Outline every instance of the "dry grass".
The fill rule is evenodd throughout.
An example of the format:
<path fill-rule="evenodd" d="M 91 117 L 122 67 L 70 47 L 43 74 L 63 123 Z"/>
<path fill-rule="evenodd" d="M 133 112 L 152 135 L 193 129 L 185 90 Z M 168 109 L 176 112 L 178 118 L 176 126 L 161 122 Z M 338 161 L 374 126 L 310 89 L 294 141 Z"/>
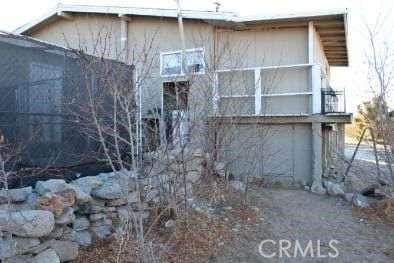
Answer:
<path fill-rule="evenodd" d="M 175 215 L 171 212 L 162 213 L 164 208 L 157 208 L 147 225 L 153 225 L 152 230 L 148 237 L 154 245 L 155 255 L 160 258 L 159 262 L 208 262 L 221 255 L 231 252 L 231 244 L 234 238 L 233 226 L 237 225 L 241 227 L 256 223 L 257 219 L 257 211 L 246 204 L 238 192 L 228 188 L 225 181 L 215 183 L 211 182 L 205 182 L 198 187 L 194 191 L 197 200 L 207 202 L 211 204 L 209 211 L 196 211 L 190 208 L 187 213 L 182 210 Z M 115 262 L 119 251 L 119 240 L 113 237 L 104 241 L 99 242 L 92 246 L 81 251 L 77 262 L 82 263 L 100 262 L 109 263 Z M 120 262 L 139 262 L 136 243 L 132 240 L 126 240 L 120 258 Z M 175 227 L 171 228 L 165 228 L 164 225 L 168 219 L 175 219 Z"/>
<path fill-rule="evenodd" d="M 394 199 L 392 198 L 390 199 L 384 199 L 378 202 L 370 208 L 368 208 L 360 209 L 361 213 L 367 216 L 368 219 L 372 221 L 381 221 L 394 224 Z"/>

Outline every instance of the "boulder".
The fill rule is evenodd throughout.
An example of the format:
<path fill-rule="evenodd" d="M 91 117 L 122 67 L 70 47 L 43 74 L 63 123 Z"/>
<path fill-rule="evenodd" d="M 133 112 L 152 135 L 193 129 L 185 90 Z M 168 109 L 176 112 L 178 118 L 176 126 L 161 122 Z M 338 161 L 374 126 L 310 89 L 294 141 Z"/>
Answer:
<path fill-rule="evenodd" d="M 370 207 L 370 205 L 367 198 L 366 197 L 362 195 L 357 193 L 356 195 L 355 193 L 352 199 L 352 204 L 355 206 L 362 208 L 366 208 Z"/>
<path fill-rule="evenodd" d="M 66 189 L 66 190 L 55 192 L 57 193 L 48 193 L 44 196 L 39 197 L 38 201 L 37 202 L 37 208 L 43 210 L 51 211 L 52 212 L 57 216 L 58 216 L 62 215 L 67 207 L 71 207 L 75 204 L 76 200 L 76 195 L 74 190 L 70 189 Z"/>
<path fill-rule="evenodd" d="M 43 181 L 38 181 L 36 182 L 35 191 L 41 195 L 44 195 L 48 193 L 55 193 L 63 191 L 67 189 L 68 188 L 68 184 L 62 179 L 49 179 L 51 180 Z"/>
<path fill-rule="evenodd" d="M 60 263 L 60 260 L 58 256 L 55 251 L 56 250 L 50 249 L 46 249 L 48 250 L 45 250 L 34 257 L 32 259 L 31 263 Z"/>
<path fill-rule="evenodd" d="M 64 230 L 64 232 L 61 238 L 60 238 L 61 240 L 70 241 L 74 241 L 76 233 L 78 232 L 69 227 L 65 227 Z"/>
<path fill-rule="evenodd" d="M 92 193 L 93 196 L 98 198 L 110 200 L 117 199 L 125 197 L 126 193 L 122 189 L 118 181 L 114 180 L 108 180 L 101 186 L 93 190 Z"/>
<path fill-rule="evenodd" d="M 86 203 L 90 201 L 91 201 L 92 197 L 90 195 L 90 190 L 89 192 L 85 192 L 88 190 L 84 189 L 77 185 L 71 184 L 69 186 L 75 193 L 75 197 L 77 202 L 80 203 Z"/>
<path fill-rule="evenodd" d="M 1 262 L 8 263 L 24 263 L 31 262 L 32 258 L 32 256 L 30 255 L 19 255 L 14 257 L 8 258 L 6 259 Z"/>
<path fill-rule="evenodd" d="M 341 186 L 338 184 L 328 181 L 324 181 L 324 185 L 327 190 L 328 194 L 334 196 L 343 196 L 345 193 Z"/>
<path fill-rule="evenodd" d="M 85 230 L 83 231 L 77 231 L 74 236 L 73 241 L 77 242 L 80 246 L 86 247 L 91 245 L 92 243 L 92 236 L 90 232 Z"/>
<path fill-rule="evenodd" d="M 231 180 L 229 184 L 230 186 L 231 187 L 237 191 L 244 193 L 246 190 L 246 186 L 243 182 L 235 180 L 232 181 Z"/>
<path fill-rule="evenodd" d="M 104 213 L 98 213 L 96 214 L 90 214 L 89 219 L 91 221 L 97 221 L 101 219 L 104 219 L 106 217 Z"/>
<path fill-rule="evenodd" d="M 226 175 L 226 167 L 225 163 L 220 162 L 216 162 L 214 167 L 216 172 L 219 177 L 225 177 Z"/>
<path fill-rule="evenodd" d="M 67 207 L 64 213 L 55 220 L 56 224 L 64 225 L 67 224 L 72 223 L 75 219 L 76 217 L 74 213 L 74 209 L 71 207 Z"/>
<path fill-rule="evenodd" d="M 9 199 L 10 201 L 11 202 L 21 202 L 26 201 L 28 197 L 32 192 L 32 187 L 23 187 L 25 188 L 12 189 L 4 190 L 4 189 L 0 191 L 0 204 L 5 203 L 7 203 Z"/>
<path fill-rule="evenodd" d="M 165 223 L 165 227 L 168 228 L 174 228 L 176 224 L 174 220 L 171 219 L 166 222 Z"/>
<path fill-rule="evenodd" d="M 327 191 L 322 185 L 321 182 L 315 181 L 312 184 L 311 188 L 310 186 L 310 192 L 311 192 L 318 195 L 326 195 Z"/>
<path fill-rule="evenodd" d="M 73 222 L 73 229 L 77 231 L 80 231 L 88 229 L 90 224 L 89 220 L 85 217 L 77 217 Z"/>
<path fill-rule="evenodd" d="M 78 256 L 79 245 L 75 242 L 69 241 L 51 240 L 49 243 L 49 247 L 53 249 L 56 253 L 58 256 L 60 260 L 60 262 L 65 262 L 75 260 Z"/>
<path fill-rule="evenodd" d="M 90 229 L 94 236 L 99 239 L 104 239 L 111 235 L 112 231 L 112 226 L 108 225 L 100 225 L 98 226 L 94 226 L 90 227 Z"/>
<path fill-rule="evenodd" d="M 14 237 L 10 239 L 0 239 L 0 259 L 8 258 L 13 257 L 17 255 L 26 253 L 30 251 L 31 249 L 40 244 L 40 242 L 38 238 L 28 238 Z"/>
<path fill-rule="evenodd" d="M 62 237 L 64 232 L 64 227 L 62 226 L 57 225 L 56 227 L 55 225 L 55 228 L 51 233 L 46 236 L 46 238 L 51 239 L 58 239 Z"/>
<path fill-rule="evenodd" d="M 354 194 L 352 193 L 345 193 L 343 196 L 344 200 L 346 200 L 348 202 L 352 202 L 352 201 Z"/>
<path fill-rule="evenodd" d="M 100 177 L 96 176 L 87 176 L 74 180 L 71 184 L 71 185 L 75 185 L 85 193 L 89 195 L 90 195 L 91 191 L 96 188 L 102 185 L 103 183 L 103 182 Z"/>
<path fill-rule="evenodd" d="M 55 222 L 53 213 L 49 211 L 37 210 L 27 210 L 16 212 L 11 212 L 2 210 L 4 211 L 0 211 L 0 229 L 7 232 L 11 233 L 17 236 L 24 237 L 41 237 L 49 234 L 54 228 Z"/>

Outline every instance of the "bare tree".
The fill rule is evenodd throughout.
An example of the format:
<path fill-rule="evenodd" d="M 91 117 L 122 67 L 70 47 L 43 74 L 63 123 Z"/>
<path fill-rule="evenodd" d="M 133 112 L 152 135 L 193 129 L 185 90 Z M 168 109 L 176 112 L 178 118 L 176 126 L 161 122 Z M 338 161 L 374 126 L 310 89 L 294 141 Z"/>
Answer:
<path fill-rule="evenodd" d="M 393 85 L 394 71 L 394 52 L 387 36 L 381 35 L 385 33 L 381 29 L 384 28 L 384 20 L 379 19 L 373 26 L 366 24 L 366 31 L 369 45 L 366 54 L 369 70 L 369 85 L 376 99 L 375 98 L 376 119 L 369 121 L 374 124 L 372 128 L 381 136 L 383 147 L 384 147 L 385 157 L 392 181 L 394 182 L 394 176 L 392 168 L 394 152 L 394 132 L 388 104 L 389 100 L 393 95 L 392 93 L 394 89 Z"/>

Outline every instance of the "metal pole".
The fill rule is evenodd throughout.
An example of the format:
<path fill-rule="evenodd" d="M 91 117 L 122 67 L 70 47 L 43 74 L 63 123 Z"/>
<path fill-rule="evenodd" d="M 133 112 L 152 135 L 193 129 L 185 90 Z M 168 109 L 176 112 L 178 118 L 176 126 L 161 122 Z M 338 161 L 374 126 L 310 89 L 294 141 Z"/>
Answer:
<path fill-rule="evenodd" d="M 365 136 L 366 130 L 369 128 L 365 128 L 362 133 L 360 138 L 358 142 L 354 152 L 352 156 L 348 166 L 345 172 L 345 177 L 347 176 L 348 172 L 349 172 L 356 155 L 362 140 L 363 140 L 364 134 Z"/>
<path fill-rule="evenodd" d="M 381 180 L 380 173 L 379 160 L 377 151 L 375 138 L 374 133 L 372 129 L 373 128 L 369 128 L 369 132 L 370 131 L 373 143 L 374 152 L 375 156 L 376 167 L 377 169 L 377 176 L 379 183 Z"/>

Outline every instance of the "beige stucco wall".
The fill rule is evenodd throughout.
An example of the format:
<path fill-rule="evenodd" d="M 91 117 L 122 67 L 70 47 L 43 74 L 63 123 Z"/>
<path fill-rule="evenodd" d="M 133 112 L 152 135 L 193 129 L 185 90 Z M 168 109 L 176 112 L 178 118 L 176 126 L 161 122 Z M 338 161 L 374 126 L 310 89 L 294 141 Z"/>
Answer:
<path fill-rule="evenodd" d="M 251 124 L 249 125 L 232 125 L 227 127 L 224 137 L 225 146 L 221 148 L 220 158 L 231 168 L 232 174 L 238 178 L 243 178 L 251 176 L 264 178 L 265 182 L 272 183 L 278 182 L 286 185 L 309 184 L 311 181 L 311 150 L 312 152 L 311 128 L 311 124 L 291 124 L 271 125 Z"/>
<path fill-rule="evenodd" d="M 173 19 L 161 19 L 145 17 L 133 17 L 128 24 L 128 63 L 132 63 L 136 65 L 139 80 L 142 87 L 142 111 L 144 115 L 153 109 L 162 107 L 162 83 L 166 81 L 183 80 L 185 78 L 162 78 L 160 75 L 160 52 L 173 51 L 182 49 L 177 20 Z M 87 15 L 74 15 L 72 20 L 63 19 L 59 19 L 50 24 L 39 29 L 31 34 L 31 36 L 40 39 L 57 44 L 73 48 L 85 50 L 87 53 L 99 56 L 103 55 L 107 58 L 118 59 L 125 57 L 125 51 L 121 49 L 121 20 L 117 16 L 105 15 Z M 185 20 L 184 24 L 186 45 L 187 49 L 204 47 L 206 63 L 209 66 L 213 51 L 213 27 L 206 23 L 197 21 Z M 209 82 L 210 76 L 194 76 L 192 82 L 201 88 L 202 84 Z M 206 98 L 207 94 L 203 97 Z"/>
<path fill-rule="evenodd" d="M 219 69 L 232 69 L 260 67 L 267 67 L 281 65 L 308 64 L 308 31 L 306 27 L 300 28 L 267 30 L 223 31 L 218 34 L 218 47 Z M 266 69 L 261 69 L 262 94 L 311 92 L 310 77 L 310 67 L 296 67 L 298 68 Z M 307 114 L 311 112 L 311 104 L 309 95 L 298 95 L 300 96 L 272 97 L 262 98 L 262 114 Z M 229 95 L 229 93 L 237 95 L 250 95 L 250 81 L 254 84 L 254 73 L 252 69 L 248 74 L 252 79 L 248 82 L 244 76 L 248 73 L 241 74 L 237 72 L 223 73 L 219 73 L 219 88 L 221 83 L 235 82 L 231 85 L 231 89 L 224 92 L 220 88 L 220 95 Z M 254 101 L 249 98 L 239 98 L 237 99 L 225 99 L 223 103 L 227 108 L 226 114 L 248 114 L 254 106 Z M 242 81 L 245 85 L 238 85 Z M 246 85 L 247 89 L 243 89 Z M 252 92 L 254 95 L 254 88 Z"/>
<path fill-rule="evenodd" d="M 221 56 L 219 68 L 229 68 L 252 67 L 277 65 L 300 64 L 307 63 L 308 57 L 308 44 L 307 28 L 294 28 L 292 29 L 260 30 L 246 31 L 226 31 L 218 33 L 218 39 L 219 45 L 218 52 Z"/>

